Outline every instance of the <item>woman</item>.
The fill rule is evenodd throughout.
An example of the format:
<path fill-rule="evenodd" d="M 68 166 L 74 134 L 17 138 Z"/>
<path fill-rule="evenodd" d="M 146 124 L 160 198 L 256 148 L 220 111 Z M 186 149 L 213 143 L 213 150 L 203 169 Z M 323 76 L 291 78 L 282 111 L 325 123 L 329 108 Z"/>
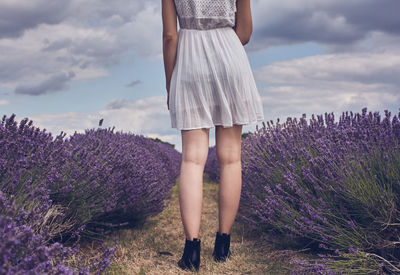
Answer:
<path fill-rule="evenodd" d="M 219 205 L 219 227 L 216 233 L 213 255 L 214 261 L 223 262 L 230 256 L 230 234 L 238 209 L 241 191 L 241 143 L 242 125 L 264 120 L 262 105 L 247 56 L 243 46 L 248 43 L 252 32 L 252 24 L 250 0 L 162 0 L 163 44 L 163 52 L 167 94 L 167 104 L 170 114 L 172 127 L 181 131 L 182 145 L 182 159 L 179 184 L 179 197 L 181 218 L 186 237 L 183 254 L 177 265 L 183 269 L 198 270 L 200 263 L 200 239 L 199 235 L 202 205 L 202 185 L 203 173 L 209 147 L 209 129 L 215 126 L 217 160 L 220 166 Z M 180 28 L 177 32 L 177 18 Z"/>

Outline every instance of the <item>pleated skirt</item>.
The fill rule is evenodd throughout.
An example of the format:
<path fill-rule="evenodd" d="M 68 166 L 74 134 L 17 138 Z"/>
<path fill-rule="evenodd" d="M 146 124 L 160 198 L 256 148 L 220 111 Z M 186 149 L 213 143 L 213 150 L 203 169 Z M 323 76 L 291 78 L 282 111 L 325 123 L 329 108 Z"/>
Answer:
<path fill-rule="evenodd" d="M 218 124 L 224 127 L 231 127 L 235 124 L 245 125 L 265 120 L 262 103 L 245 50 L 234 30 L 230 27 L 223 27 L 208 30 L 186 29 L 180 28 L 178 32 L 178 44 L 175 64 L 171 78 L 169 98 L 169 110 L 172 128 L 180 130 L 186 130 L 204 128 L 211 128 Z"/>

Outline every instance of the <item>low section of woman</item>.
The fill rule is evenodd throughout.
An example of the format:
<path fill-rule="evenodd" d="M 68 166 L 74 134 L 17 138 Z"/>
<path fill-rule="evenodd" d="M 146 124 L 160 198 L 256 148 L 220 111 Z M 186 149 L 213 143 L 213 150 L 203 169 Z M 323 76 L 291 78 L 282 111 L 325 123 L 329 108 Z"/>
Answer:
<path fill-rule="evenodd" d="M 202 179 L 209 146 L 209 129 L 216 127 L 215 135 L 217 156 L 220 167 L 219 202 L 219 227 L 215 237 L 213 257 L 216 262 L 224 262 L 230 255 L 230 234 L 238 209 L 241 191 L 241 142 L 242 126 L 264 120 L 262 104 L 245 50 L 243 46 L 249 41 L 252 33 L 252 24 L 250 0 L 162 0 L 163 36 L 163 49 L 167 96 L 167 104 L 170 114 L 172 127 L 181 131 L 182 141 L 182 161 L 178 188 L 181 217 L 186 237 L 183 255 L 178 262 L 179 268 L 198 271 L 200 264 L 201 241 L 199 236 L 202 206 Z M 179 32 L 177 28 L 177 18 L 179 22 Z"/>

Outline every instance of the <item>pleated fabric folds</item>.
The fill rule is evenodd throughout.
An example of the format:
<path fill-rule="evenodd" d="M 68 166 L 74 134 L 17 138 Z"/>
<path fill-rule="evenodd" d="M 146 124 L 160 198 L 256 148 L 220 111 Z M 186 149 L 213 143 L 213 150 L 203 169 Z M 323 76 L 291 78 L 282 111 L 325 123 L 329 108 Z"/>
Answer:
<path fill-rule="evenodd" d="M 252 72 L 247 55 L 243 46 L 235 32 L 231 27 L 222 27 L 204 30 L 188 29 L 180 28 L 178 32 L 178 42 L 176 60 L 171 79 L 169 98 L 169 107 L 172 128 L 183 130 L 206 128 L 211 128 L 218 124 L 227 127 L 231 127 L 235 124 L 245 125 L 264 120 L 263 107 Z"/>

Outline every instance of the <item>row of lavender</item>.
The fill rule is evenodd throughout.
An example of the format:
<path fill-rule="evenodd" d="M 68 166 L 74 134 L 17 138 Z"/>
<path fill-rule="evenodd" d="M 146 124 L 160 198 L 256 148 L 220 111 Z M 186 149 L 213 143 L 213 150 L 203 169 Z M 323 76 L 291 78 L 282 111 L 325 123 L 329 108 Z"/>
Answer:
<path fill-rule="evenodd" d="M 400 252 L 399 248 L 400 234 L 400 128 L 399 115 L 391 118 L 391 112 L 385 111 L 385 117 L 381 118 L 378 112 L 368 112 L 365 107 L 361 113 L 344 112 L 336 123 L 333 114 L 312 116 L 308 124 L 304 114 L 299 120 L 290 118 L 284 124 L 270 122 L 243 139 L 242 150 L 243 186 L 238 216 L 238 220 L 261 232 L 263 239 L 302 248 L 307 247 L 322 257 L 314 261 L 293 260 L 297 271 L 327 273 L 336 274 L 346 270 L 360 274 L 381 271 L 399 272 Z M 216 157 L 211 154 L 209 163 Z M 216 166 L 211 174 L 215 177 Z"/>
<path fill-rule="evenodd" d="M 53 139 L 52 135 L 33 126 L 32 122 L 25 118 L 17 125 L 14 114 L 8 118 L 4 116 L 0 125 L 0 274 L 22 274 L 29 271 L 33 274 L 89 274 L 89 272 L 100 272 L 108 266 L 112 258 L 115 247 L 109 248 L 100 247 L 101 252 L 97 258 L 89 260 L 83 256 L 77 259 L 80 238 L 98 239 L 112 229 L 124 225 L 133 225 L 161 212 L 170 201 L 170 190 L 175 183 L 179 173 L 181 154 L 171 146 L 138 135 L 118 132 L 114 133 L 113 129 L 86 130 L 84 134 L 76 133 L 68 138 L 62 133 Z"/>
<path fill-rule="evenodd" d="M 215 145 L 211 147 L 209 147 L 209 149 L 207 159 L 204 169 L 204 172 L 207 173 L 210 179 L 216 182 L 219 182 L 220 180 L 220 169 L 216 152 L 216 147 Z"/>

